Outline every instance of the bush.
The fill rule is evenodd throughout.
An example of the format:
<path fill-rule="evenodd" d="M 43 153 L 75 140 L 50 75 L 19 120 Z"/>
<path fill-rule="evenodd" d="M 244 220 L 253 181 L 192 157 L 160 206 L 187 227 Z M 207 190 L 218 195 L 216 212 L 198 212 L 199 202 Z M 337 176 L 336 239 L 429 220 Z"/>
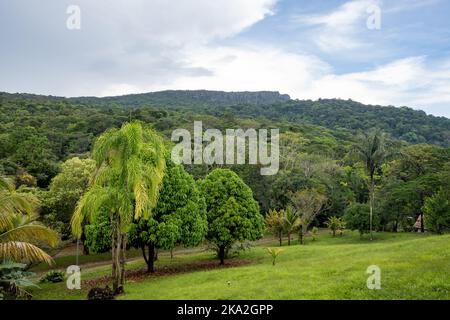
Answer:
<path fill-rule="evenodd" d="M 29 287 L 36 286 L 29 278 L 33 273 L 25 271 L 26 266 L 25 264 L 17 263 L 10 261 L 4 261 L 0 263 L 0 300 L 32 299 L 32 295 L 27 291 L 25 289 Z"/>
<path fill-rule="evenodd" d="M 65 277 L 65 273 L 62 271 L 53 270 L 48 272 L 40 279 L 40 283 L 45 283 L 49 282 L 54 283 L 63 282 Z"/>
<path fill-rule="evenodd" d="M 345 221 L 341 218 L 335 217 L 337 216 L 331 216 L 333 217 L 329 217 L 327 221 L 325 223 L 327 227 L 331 230 L 333 236 L 334 238 L 336 234 L 342 235 L 343 231 L 345 228 Z"/>
<path fill-rule="evenodd" d="M 100 288 L 96 287 L 91 289 L 88 294 L 88 300 L 113 300 L 114 298 L 114 292 L 107 286 L 104 288 Z"/>

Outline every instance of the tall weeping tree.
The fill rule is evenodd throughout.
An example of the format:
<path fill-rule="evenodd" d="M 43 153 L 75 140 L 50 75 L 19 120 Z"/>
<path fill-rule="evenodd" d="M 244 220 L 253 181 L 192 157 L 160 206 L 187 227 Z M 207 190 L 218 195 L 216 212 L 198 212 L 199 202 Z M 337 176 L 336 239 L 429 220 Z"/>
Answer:
<path fill-rule="evenodd" d="M 387 142 L 386 134 L 380 130 L 376 129 L 360 136 L 359 141 L 353 148 L 351 152 L 358 160 L 364 163 L 365 169 L 368 176 L 369 202 L 369 206 L 370 210 L 369 215 L 369 223 L 370 239 L 373 239 L 372 233 L 373 227 L 373 216 L 375 197 L 375 192 L 376 176 L 379 171 L 381 171 L 382 166 L 388 159 L 393 157 L 394 153 L 390 152 L 387 148 L 386 140 Z"/>
<path fill-rule="evenodd" d="M 73 234 L 79 238 L 82 233 L 82 224 L 85 219 L 91 221 L 104 210 L 108 210 L 111 227 L 111 240 L 113 289 L 116 294 L 123 291 L 125 269 L 127 238 L 126 232 L 133 219 L 149 218 L 154 207 L 156 206 L 161 182 L 165 171 L 164 145 L 161 137 L 152 130 L 144 127 L 140 122 L 131 122 L 123 125 L 121 129 L 111 129 L 102 134 L 95 142 L 92 152 L 92 156 L 96 163 L 96 167 L 90 187 L 78 203 L 71 222 Z"/>

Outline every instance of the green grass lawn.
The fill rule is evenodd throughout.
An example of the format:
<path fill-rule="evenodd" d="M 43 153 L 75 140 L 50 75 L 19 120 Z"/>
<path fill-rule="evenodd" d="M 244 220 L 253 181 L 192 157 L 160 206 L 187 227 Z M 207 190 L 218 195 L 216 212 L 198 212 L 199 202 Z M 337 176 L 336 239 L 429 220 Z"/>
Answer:
<path fill-rule="evenodd" d="M 266 245 L 258 245 L 228 261 L 229 267 L 216 267 L 212 252 L 201 252 L 186 254 L 177 254 L 172 260 L 167 256 L 162 256 L 156 264 L 160 274 L 139 278 L 130 277 L 125 286 L 126 293 L 117 299 L 450 299 L 450 235 L 440 236 L 382 233 L 376 234 L 374 241 L 359 238 L 358 234 L 349 232 L 342 237 L 333 238 L 327 234 L 321 234 L 315 242 L 309 239 L 306 245 L 284 246 L 275 266 L 272 266 L 271 259 L 265 250 Z M 90 286 L 83 282 L 82 290 L 71 291 L 65 288 L 65 282 L 56 284 L 41 284 L 39 289 L 33 289 L 34 299 L 85 299 Z M 367 277 L 366 270 L 369 265 L 378 265 L 381 270 L 381 290 L 369 290 L 366 285 Z M 110 267 L 104 265 L 82 269 L 82 280 L 94 279 L 110 273 Z M 128 269 L 137 270 L 144 267 L 144 262 L 139 259 L 126 264 Z M 161 270 L 176 270 L 168 274 L 161 275 Z M 204 264 L 214 268 L 201 268 Z M 270 243 L 275 246 L 276 240 Z"/>

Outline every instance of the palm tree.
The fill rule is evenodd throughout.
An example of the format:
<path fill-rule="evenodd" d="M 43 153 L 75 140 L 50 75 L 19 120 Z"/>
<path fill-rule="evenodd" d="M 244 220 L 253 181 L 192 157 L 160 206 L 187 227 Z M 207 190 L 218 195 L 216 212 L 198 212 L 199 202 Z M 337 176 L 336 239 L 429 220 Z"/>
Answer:
<path fill-rule="evenodd" d="M 92 155 L 97 167 L 89 189 L 79 201 L 71 222 L 73 234 L 80 238 L 82 231 L 82 224 L 85 219 L 92 221 L 96 215 L 101 213 L 101 209 L 107 208 L 110 214 L 112 253 L 112 267 L 113 289 L 116 294 L 123 291 L 127 241 L 126 232 L 127 228 L 133 220 L 141 217 L 148 218 L 157 201 L 160 186 L 165 170 L 164 147 L 162 140 L 153 130 L 144 128 L 139 122 L 125 123 L 121 129 L 111 129 L 102 134 L 94 144 Z"/>
<path fill-rule="evenodd" d="M 370 213 L 369 217 L 370 233 L 370 240 L 374 239 L 372 235 L 373 214 L 375 198 L 375 175 L 386 161 L 394 155 L 386 150 L 386 135 L 381 130 L 377 129 L 368 133 L 364 133 L 360 138 L 359 144 L 354 145 L 351 153 L 357 157 L 357 159 L 363 162 L 369 179 L 368 183 L 369 193 L 369 199 Z"/>
<path fill-rule="evenodd" d="M 335 216 L 331 216 L 333 217 L 329 217 L 325 224 L 332 232 L 333 237 L 335 237 L 336 233 L 336 231 L 344 229 L 345 225 L 345 223 L 343 219 Z"/>
<path fill-rule="evenodd" d="M 296 213 L 293 209 L 293 208 L 289 206 L 284 212 L 283 222 L 283 226 L 286 233 L 287 233 L 288 239 L 288 246 L 290 246 L 291 242 L 291 236 L 292 232 L 294 232 L 300 227 L 301 223 L 299 216 Z"/>
<path fill-rule="evenodd" d="M 58 239 L 57 234 L 37 221 L 38 216 L 35 211 L 38 203 L 37 199 L 30 194 L 20 193 L 16 191 L 14 185 L 6 178 L 0 177 L 0 261 L 13 260 L 11 261 L 30 263 L 43 261 L 49 264 L 53 263 L 52 258 L 35 244 L 46 244 L 52 246 L 56 246 Z"/>

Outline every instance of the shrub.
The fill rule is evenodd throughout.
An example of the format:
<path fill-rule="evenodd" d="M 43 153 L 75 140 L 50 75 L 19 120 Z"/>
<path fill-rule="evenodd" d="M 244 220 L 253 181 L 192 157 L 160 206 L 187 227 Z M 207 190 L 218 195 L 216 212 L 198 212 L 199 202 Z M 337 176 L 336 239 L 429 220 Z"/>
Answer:
<path fill-rule="evenodd" d="M 336 234 L 337 233 L 342 235 L 342 232 L 345 227 L 345 223 L 343 219 L 335 216 L 331 216 L 333 217 L 329 217 L 327 221 L 325 222 L 326 226 L 330 229 L 333 235 L 334 238 Z"/>
<path fill-rule="evenodd" d="M 311 230 L 311 234 L 313 241 L 315 241 L 317 237 L 319 230 L 317 227 L 313 227 Z"/>
<path fill-rule="evenodd" d="M 270 256 L 271 256 L 272 260 L 272 265 L 275 266 L 276 264 L 276 260 L 280 253 L 284 251 L 283 250 L 278 248 L 266 248 L 267 251 Z"/>
<path fill-rule="evenodd" d="M 17 263 L 10 261 L 4 261 L 0 263 L 0 300 L 32 299 L 32 295 L 25 289 L 29 287 L 36 286 L 28 277 L 32 276 L 33 273 L 25 271 L 26 266 L 25 264 Z"/>
<path fill-rule="evenodd" d="M 65 273 L 62 271 L 53 270 L 48 272 L 40 279 L 40 283 L 45 283 L 49 282 L 54 283 L 63 282 L 65 277 Z"/>
<path fill-rule="evenodd" d="M 114 293 L 107 285 L 105 288 L 101 288 L 97 287 L 91 289 L 88 293 L 88 300 L 113 300 L 114 298 Z"/>

